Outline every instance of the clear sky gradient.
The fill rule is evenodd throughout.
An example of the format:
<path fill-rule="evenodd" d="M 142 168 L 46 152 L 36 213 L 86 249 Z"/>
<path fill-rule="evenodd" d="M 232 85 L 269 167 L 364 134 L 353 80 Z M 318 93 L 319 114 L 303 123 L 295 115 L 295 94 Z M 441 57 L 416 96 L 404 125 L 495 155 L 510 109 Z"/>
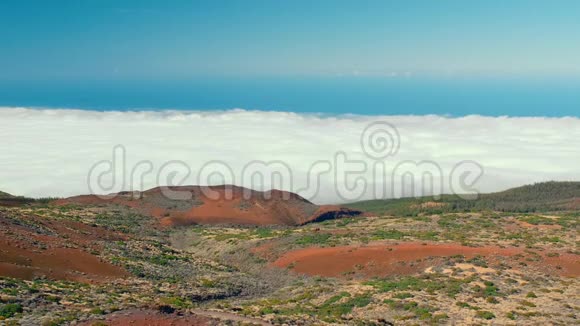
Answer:
<path fill-rule="evenodd" d="M 250 1 L 161 1 L 57 0 L 53 1 L 3 0 L 0 4 L 0 106 L 23 106 L 112 110 L 171 109 L 204 110 L 237 108 L 302 112 L 381 114 L 419 114 L 543 116 L 578 116 L 580 105 L 580 0 L 509 0 L 467 1 L 463 0 L 411 1 Z"/>
<path fill-rule="evenodd" d="M 313 162 L 334 159 L 334 154 L 345 151 L 352 160 L 361 156 L 360 133 L 372 121 L 386 121 L 396 126 L 402 136 L 400 152 L 390 163 L 432 161 L 443 166 L 446 176 L 456 163 L 472 159 L 486 168 L 480 189 L 486 192 L 546 180 L 579 180 L 580 98 L 580 0 L 154 0 L 0 0 L 0 139 L 9 141 L 0 142 L 0 190 L 27 196 L 65 196 L 86 193 L 87 172 L 97 162 L 110 159 L 114 145 L 124 144 L 130 163 L 149 159 L 158 169 L 169 160 L 181 160 L 192 166 L 192 177 L 205 162 L 222 159 L 238 172 L 252 160 L 282 160 L 291 166 L 300 182 Z M 330 172 L 327 177 L 319 202 L 336 202 Z M 365 157 L 369 168 L 375 162 Z"/>
<path fill-rule="evenodd" d="M 204 76 L 333 76 L 350 75 L 395 76 L 411 75 L 450 76 L 573 76 L 580 75 L 580 1 L 560 1 L 516 0 L 508 1 L 339 1 L 149 1 L 63 0 L 49 1 L 5 0 L 0 2 L 0 79 L 6 80 L 87 79 L 135 78 L 174 79 Z"/>

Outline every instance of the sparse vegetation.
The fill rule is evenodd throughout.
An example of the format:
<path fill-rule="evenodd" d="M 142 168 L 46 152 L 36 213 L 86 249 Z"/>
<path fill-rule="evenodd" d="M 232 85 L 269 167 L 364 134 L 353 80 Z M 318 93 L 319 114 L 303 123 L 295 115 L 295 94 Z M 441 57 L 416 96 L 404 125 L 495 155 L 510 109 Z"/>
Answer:
<path fill-rule="evenodd" d="M 8 304 L 0 305 L 0 317 L 7 318 L 13 317 L 15 314 L 24 312 L 23 311 L 22 306 L 19 304 L 14 304 L 10 303 Z"/>
<path fill-rule="evenodd" d="M 120 207 L 54 206 L 47 202 L 15 207 L 0 207 L 1 237 L 11 243 L 46 256 L 55 253 L 54 249 L 95 256 L 96 260 L 124 271 L 123 277 L 87 282 L 84 278 L 94 277 L 90 271 L 73 271 L 71 279 L 41 277 L 23 280 L 0 276 L 0 324 L 66 325 L 81 320 L 94 320 L 96 324 L 114 312 L 137 308 L 150 309 L 166 315 L 187 314 L 192 309 L 221 312 L 276 324 L 298 324 L 305 325 L 336 324 L 370 325 L 391 322 L 395 324 L 462 324 L 467 319 L 480 323 L 573 324 L 577 318 L 577 309 L 570 300 L 580 289 L 580 284 L 569 263 L 577 258 L 579 213 L 571 211 L 543 211 L 545 201 L 534 207 L 515 206 L 514 211 L 488 209 L 493 204 L 508 208 L 521 195 L 512 194 L 503 202 L 486 196 L 480 202 L 468 207 L 445 198 L 440 199 L 444 205 L 412 199 L 403 199 L 375 208 L 384 209 L 386 216 L 351 217 L 295 227 L 279 226 L 192 225 L 169 228 L 159 227 L 157 220 Z M 306 269 L 302 260 L 295 259 L 285 264 L 276 263 L 294 250 L 335 250 L 341 254 L 356 253 L 365 249 L 378 252 L 372 260 L 341 261 L 346 267 L 333 277 L 325 277 L 326 265 L 320 274 L 303 274 Z M 425 246 L 426 255 L 410 254 L 408 259 L 400 248 L 407 244 L 416 246 L 418 253 Z M 461 246 L 457 253 L 441 255 L 432 248 L 439 246 Z M 382 266 L 379 258 L 384 256 L 400 258 Z M 23 268 L 35 261 L 14 261 L 14 265 Z M 536 191 L 529 188 L 524 196 L 532 196 Z"/>
<path fill-rule="evenodd" d="M 349 207 L 382 215 L 416 216 L 422 213 L 431 214 L 440 214 L 450 212 L 467 212 L 491 210 L 505 212 L 516 212 L 521 213 L 554 211 L 570 209 L 569 203 L 574 199 L 580 197 L 580 182 L 546 182 L 512 189 L 502 192 L 472 196 L 442 195 L 438 200 L 431 197 L 421 198 L 410 198 L 366 201 L 350 204 Z M 438 205 L 423 205 L 434 202 Z"/>
<path fill-rule="evenodd" d="M 496 318 L 495 317 L 495 316 L 492 312 L 488 311 L 477 311 L 476 314 L 477 317 L 488 320 Z"/>

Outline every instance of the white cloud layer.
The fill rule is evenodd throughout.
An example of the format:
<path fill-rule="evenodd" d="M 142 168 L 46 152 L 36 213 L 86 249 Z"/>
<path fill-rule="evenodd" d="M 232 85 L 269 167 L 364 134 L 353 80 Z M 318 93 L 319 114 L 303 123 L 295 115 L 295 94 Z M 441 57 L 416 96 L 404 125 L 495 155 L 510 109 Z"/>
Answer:
<path fill-rule="evenodd" d="M 211 178 L 205 182 L 198 180 L 198 173 L 206 162 L 218 160 L 230 166 L 234 175 L 225 181 L 257 188 L 258 181 L 253 184 L 242 177 L 244 166 L 255 160 L 284 162 L 291 168 L 293 184 L 273 184 L 277 187 L 299 192 L 319 203 L 339 202 L 357 199 L 358 195 L 345 195 L 336 190 L 346 182 L 352 186 L 356 177 L 363 177 L 367 185 L 361 198 L 371 198 L 379 185 L 386 185 L 388 190 L 380 196 L 397 196 L 404 182 L 400 180 L 401 171 L 393 172 L 396 164 L 405 161 L 417 162 L 427 160 L 437 164 L 444 179 L 442 188 L 431 188 L 417 182 L 422 179 L 421 168 L 410 168 L 419 189 L 435 193 L 452 191 L 450 177 L 455 166 L 465 160 L 475 161 L 484 168 L 483 176 L 472 186 L 483 193 L 530 183 L 551 180 L 580 180 L 580 151 L 577 144 L 580 139 L 580 118 L 520 118 L 471 116 L 456 118 L 437 116 L 325 116 L 290 113 L 235 110 L 219 112 L 190 112 L 176 111 L 154 112 L 108 112 L 14 108 L 0 108 L 0 190 L 19 195 L 36 196 L 70 196 L 89 192 L 88 175 L 91 168 L 99 161 L 112 159 L 114 145 L 122 145 L 126 151 L 126 165 L 129 169 L 144 160 L 152 163 L 154 173 L 144 176 L 144 189 L 158 185 L 157 173 L 165 163 L 176 160 L 186 162 L 192 173 L 185 183 L 222 183 L 221 178 Z M 396 155 L 388 158 L 385 164 L 386 178 L 373 173 L 371 168 L 374 160 L 363 153 L 360 143 L 361 134 L 368 124 L 383 120 L 396 127 L 400 136 L 400 147 Z M 344 152 L 348 160 L 359 160 L 367 163 L 367 171 L 347 178 L 334 172 L 339 170 L 334 161 L 336 152 Z M 332 172 L 320 175 L 320 191 L 312 187 L 304 189 L 311 164 L 321 160 L 330 162 Z M 269 177 L 263 186 L 270 189 Z M 457 174 L 458 181 L 466 175 Z"/>

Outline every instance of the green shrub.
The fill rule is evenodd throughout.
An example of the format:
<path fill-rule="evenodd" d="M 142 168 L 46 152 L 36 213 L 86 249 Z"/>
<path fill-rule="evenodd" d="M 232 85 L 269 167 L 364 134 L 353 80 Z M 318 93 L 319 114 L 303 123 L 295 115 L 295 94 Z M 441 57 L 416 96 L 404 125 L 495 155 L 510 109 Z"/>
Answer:
<path fill-rule="evenodd" d="M 535 307 L 537 306 L 533 303 L 529 301 L 523 300 L 520 303 L 521 305 L 529 307 Z"/>
<path fill-rule="evenodd" d="M 496 317 L 492 312 L 486 311 L 477 311 L 476 314 L 477 317 L 482 318 L 488 320 L 492 319 Z"/>
<path fill-rule="evenodd" d="M 447 279 L 444 281 L 433 279 L 428 276 L 421 278 L 410 276 L 397 279 L 377 279 L 365 282 L 364 284 L 373 286 L 382 292 L 386 292 L 398 290 L 403 291 L 425 291 L 431 294 L 439 292 L 445 292 L 449 297 L 453 297 L 461 292 L 463 284 L 471 282 L 471 279 L 467 278 L 463 280 L 451 279 Z"/>
<path fill-rule="evenodd" d="M 103 309 L 99 308 L 95 308 L 91 310 L 91 314 L 100 315 L 104 315 L 105 313 L 105 311 Z"/>
<path fill-rule="evenodd" d="M 14 316 L 15 314 L 24 312 L 23 311 L 23 307 L 19 304 L 7 304 L 0 306 L 0 316 L 4 317 L 5 318 L 10 318 Z"/>
<path fill-rule="evenodd" d="M 392 239 L 399 240 L 403 238 L 403 237 L 407 235 L 406 233 L 393 229 L 389 230 L 378 230 L 373 234 L 373 238 L 378 240 L 381 239 Z"/>
<path fill-rule="evenodd" d="M 540 238 L 540 241 L 553 243 L 557 243 L 561 242 L 561 240 L 558 236 L 554 236 L 552 237 L 544 237 Z"/>
<path fill-rule="evenodd" d="M 255 234 L 260 238 L 265 238 L 272 237 L 274 236 L 274 232 L 270 229 L 268 228 L 260 227 L 255 230 Z"/>
<path fill-rule="evenodd" d="M 486 300 L 488 303 L 497 304 L 500 302 L 494 297 L 488 297 Z"/>
<path fill-rule="evenodd" d="M 551 219 L 540 216 L 526 216 L 524 217 L 520 217 L 519 220 L 522 221 L 535 225 L 552 225 L 556 223 Z"/>
<path fill-rule="evenodd" d="M 165 297 L 160 299 L 160 303 L 168 305 L 177 308 L 184 308 L 188 306 L 189 305 L 188 301 L 187 301 L 182 298 L 178 297 L 171 296 L 169 297 Z"/>
<path fill-rule="evenodd" d="M 488 267 L 487 263 L 483 257 L 479 255 L 475 256 L 475 257 L 468 260 L 466 261 L 476 266 L 481 267 L 487 268 Z"/>
<path fill-rule="evenodd" d="M 473 310 L 480 310 L 481 308 L 476 306 L 472 306 L 465 302 L 456 302 L 456 304 L 458 307 L 465 308 Z"/>
<path fill-rule="evenodd" d="M 341 293 L 332 297 L 325 301 L 323 305 L 329 305 L 333 304 L 337 302 L 341 299 L 345 297 L 350 297 L 350 293 L 346 292 L 341 292 Z"/>
<path fill-rule="evenodd" d="M 201 286 L 207 288 L 213 288 L 217 286 L 218 282 L 214 280 L 204 278 L 202 279 L 201 280 Z"/>
<path fill-rule="evenodd" d="M 392 297 L 399 299 L 405 299 L 413 297 L 413 295 L 411 293 L 407 292 L 400 292 L 402 293 L 398 293 Z"/>
<path fill-rule="evenodd" d="M 316 234 L 311 234 L 305 235 L 300 238 L 295 242 L 300 245 L 326 244 L 332 235 L 325 233 L 314 233 Z"/>
<path fill-rule="evenodd" d="M 499 291 L 499 290 L 493 283 L 489 281 L 485 281 L 484 283 L 485 285 L 484 292 L 485 296 L 497 296 Z"/>
<path fill-rule="evenodd" d="M 442 320 L 447 319 L 450 317 L 445 313 L 439 313 L 432 316 L 432 318 L 433 322 L 439 324 Z"/>
<path fill-rule="evenodd" d="M 349 313 L 356 307 L 362 307 L 366 306 L 371 303 L 372 299 L 371 295 L 362 295 L 354 297 L 342 303 L 337 303 L 343 298 L 350 297 L 350 294 L 346 292 L 343 292 L 338 295 L 332 297 L 323 303 L 318 309 L 318 316 L 323 320 L 331 322 L 334 321 L 344 315 Z"/>
<path fill-rule="evenodd" d="M 419 232 L 415 234 L 416 237 L 421 240 L 437 240 L 439 235 L 439 233 L 435 231 L 426 231 L 424 232 Z"/>

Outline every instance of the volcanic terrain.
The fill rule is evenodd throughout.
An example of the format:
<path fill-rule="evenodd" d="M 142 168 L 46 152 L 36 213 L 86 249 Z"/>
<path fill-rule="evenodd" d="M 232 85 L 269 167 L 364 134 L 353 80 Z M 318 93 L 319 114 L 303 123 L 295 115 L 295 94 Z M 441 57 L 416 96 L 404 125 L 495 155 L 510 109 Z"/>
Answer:
<path fill-rule="evenodd" d="M 48 219 L 35 214 L 23 211 L 0 211 L 0 242 L 2 246 L 0 250 L 0 276 L 7 276 L 30 280 L 37 278 L 45 278 L 76 281 L 81 282 L 103 282 L 113 278 L 125 277 L 129 274 L 122 269 L 102 260 L 90 252 L 101 252 L 103 241 L 122 240 L 126 237 L 118 233 L 93 225 L 89 225 L 73 221 Z"/>
<path fill-rule="evenodd" d="M 58 200 L 18 197 L 0 193 L 7 201 L 0 204 L 0 324 L 47 325 L 232 325 L 236 324 L 283 325 L 577 325 L 580 287 L 580 253 L 579 249 L 580 213 L 567 203 L 579 201 L 580 189 L 575 183 L 545 183 L 485 196 L 480 201 L 468 202 L 453 197 L 385 200 L 349 204 L 350 209 L 334 206 L 318 206 L 295 194 L 279 191 L 261 192 L 232 186 L 155 188 L 144 192 L 123 192 L 105 197 L 81 196 Z"/>
<path fill-rule="evenodd" d="M 85 195 L 55 201 L 56 205 L 120 205 L 133 209 L 141 214 L 158 218 L 162 225 L 221 224 L 244 225 L 282 225 L 295 226 L 315 222 L 344 217 L 349 217 L 362 215 L 362 211 L 333 205 L 318 206 L 296 194 L 284 191 L 274 190 L 263 192 L 235 186 L 186 186 L 166 188 L 155 188 L 142 192 L 124 192 L 107 196 Z"/>

